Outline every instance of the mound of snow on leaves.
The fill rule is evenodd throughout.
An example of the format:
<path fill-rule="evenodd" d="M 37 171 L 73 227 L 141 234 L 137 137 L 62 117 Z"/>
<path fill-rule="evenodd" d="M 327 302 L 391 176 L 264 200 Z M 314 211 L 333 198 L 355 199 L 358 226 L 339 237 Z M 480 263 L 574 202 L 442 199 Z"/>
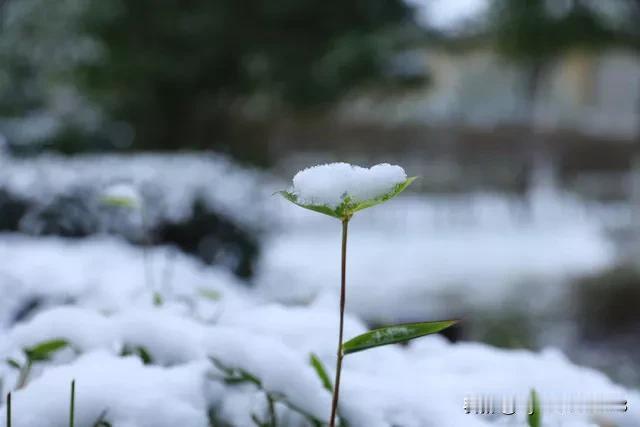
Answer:
<path fill-rule="evenodd" d="M 293 179 L 293 191 L 299 198 L 301 203 L 308 204 L 326 205 L 335 208 L 347 197 L 355 201 L 363 201 L 381 196 L 392 190 L 394 186 L 403 182 L 407 179 L 406 173 L 400 166 L 385 164 L 380 164 L 367 168 L 345 163 L 332 163 L 307 168 L 297 173 Z"/>

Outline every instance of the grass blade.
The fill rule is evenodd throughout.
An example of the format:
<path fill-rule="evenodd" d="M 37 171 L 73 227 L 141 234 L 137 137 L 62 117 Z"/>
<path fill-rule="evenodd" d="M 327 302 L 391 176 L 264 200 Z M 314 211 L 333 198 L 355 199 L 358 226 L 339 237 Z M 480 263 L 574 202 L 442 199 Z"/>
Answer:
<path fill-rule="evenodd" d="M 334 391 L 333 390 L 333 386 L 329 376 L 324 366 L 318 357 L 314 353 L 310 353 L 310 362 L 316 373 L 318 377 L 319 377 L 324 388 L 330 392 Z"/>
<path fill-rule="evenodd" d="M 530 393 L 530 403 L 529 412 L 527 418 L 529 427 L 541 427 L 541 420 L 542 414 L 539 397 L 535 389 L 532 389 Z"/>

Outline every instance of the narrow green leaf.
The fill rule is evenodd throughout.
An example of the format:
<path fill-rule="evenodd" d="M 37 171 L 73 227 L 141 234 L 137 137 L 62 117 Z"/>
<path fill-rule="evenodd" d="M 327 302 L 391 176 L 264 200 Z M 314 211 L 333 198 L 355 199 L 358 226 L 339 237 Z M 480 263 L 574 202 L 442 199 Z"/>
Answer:
<path fill-rule="evenodd" d="M 212 301 L 218 301 L 222 298 L 222 294 L 218 291 L 213 289 L 206 288 L 202 288 L 198 290 L 198 292 L 201 296 Z"/>
<path fill-rule="evenodd" d="M 139 356 L 145 365 L 152 364 L 153 360 L 150 354 L 146 348 L 142 347 L 138 347 L 136 350 Z"/>
<path fill-rule="evenodd" d="M 24 349 L 24 351 L 30 361 L 44 361 L 49 360 L 53 353 L 62 349 L 68 346 L 69 344 L 66 340 L 62 339 L 52 339 L 54 340 L 45 341 L 40 343 L 33 347 Z"/>
<path fill-rule="evenodd" d="M 344 343 L 342 347 L 344 354 L 349 354 L 369 349 L 374 347 L 397 343 L 409 340 L 430 334 L 436 333 L 451 326 L 457 322 L 457 320 L 447 320 L 445 321 L 440 321 L 412 323 L 393 325 L 372 330 L 356 337 Z"/>
<path fill-rule="evenodd" d="M 303 208 L 307 209 L 327 215 L 333 217 L 337 218 L 341 218 L 341 217 L 337 209 L 332 209 L 331 207 L 323 205 L 305 204 L 299 202 L 297 196 L 293 193 L 286 191 L 280 191 L 276 193 L 279 194 L 289 201 Z"/>
<path fill-rule="evenodd" d="M 310 353 L 310 362 L 321 382 L 324 388 L 330 392 L 334 391 L 333 390 L 333 386 L 329 376 L 324 366 L 319 358 L 313 353 Z"/>
<path fill-rule="evenodd" d="M 21 364 L 14 359 L 10 358 L 6 360 L 7 364 L 12 367 L 19 370 L 21 369 Z"/>
<path fill-rule="evenodd" d="M 101 203 L 108 206 L 133 209 L 137 207 L 137 202 L 133 199 L 128 197 L 116 196 L 105 196 L 101 198 Z"/>
<path fill-rule="evenodd" d="M 539 397 L 535 389 L 532 389 L 530 393 L 529 411 L 528 416 L 528 421 L 529 427 L 541 427 L 541 422 L 542 414 L 540 402 Z"/>

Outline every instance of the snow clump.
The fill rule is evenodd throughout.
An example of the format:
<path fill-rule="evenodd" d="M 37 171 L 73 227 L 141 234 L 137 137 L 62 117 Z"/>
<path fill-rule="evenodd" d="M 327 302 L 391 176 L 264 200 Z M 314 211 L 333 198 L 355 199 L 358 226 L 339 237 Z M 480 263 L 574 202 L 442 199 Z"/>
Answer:
<path fill-rule="evenodd" d="M 347 196 L 354 201 L 363 201 L 382 196 L 407 179 L 407 175 L 402 167 L 385 163 L 366 168 L 341 162 L 315 166 L 307 168 L 297 173 L 293 179 L 293 191 L 303 204 L 323 205 L 335 208 L 341 204 Z"/>

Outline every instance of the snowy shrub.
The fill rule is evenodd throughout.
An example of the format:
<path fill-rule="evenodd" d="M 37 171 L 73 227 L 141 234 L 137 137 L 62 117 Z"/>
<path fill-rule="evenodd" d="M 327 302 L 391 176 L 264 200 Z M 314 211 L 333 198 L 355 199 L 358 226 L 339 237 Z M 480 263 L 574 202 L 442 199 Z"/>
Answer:
<path fill-rule="evenodd" d="M 265 203 L 258 202 L 268 196 L 270 177 L 262 172 L 238 166 L 223 156 L 211 154 L 186 154 L 103 155 L 79 156 L 71 158 L 49 155 L 27 158 L 0 156 L 0 224 L 0 230 L 17 231 L 32 235 L 53 235 L 78 238 L 107 233 L 122 236 L 132 243 L 143 245 L 172 244 L 186 252 L 197 256 L 208 263 L 225 265 L 241 277 L 247 278 L 252 276 L 259 250 L 257 237 L 266 227 Z"/>
<path fill-rule="evenodd" d="M 342 362 L 345 355 L 376 347 L 405 341 L 440 331 L 454 324 L 452 320 L 394 325 L 379 328 L 343 342 L 344 315 L 346 294 L 346 259 L 348 224 L 355 213 L 362 210 L 385 202 L 399 194 L 411 184 L 416 177 L 407 178 L 405 171 L 400 167 L 387 164 L 379 164 L 367 169 L 345 163 L 334 163 L 311 167 L 299 172 L 293 177 L 293 190 L 280 192 L 286 199 L 301 207 L 337 218 L 342 222 L 342 251 L 341 270 L 340 317 L 335 379 L 334 384 L 329 383 L 323 371 L 316 362 L 315 366 L 326 387 L 332 390 L 333 397 L 329 426 L 334 427 L 338 408 Z"/>

